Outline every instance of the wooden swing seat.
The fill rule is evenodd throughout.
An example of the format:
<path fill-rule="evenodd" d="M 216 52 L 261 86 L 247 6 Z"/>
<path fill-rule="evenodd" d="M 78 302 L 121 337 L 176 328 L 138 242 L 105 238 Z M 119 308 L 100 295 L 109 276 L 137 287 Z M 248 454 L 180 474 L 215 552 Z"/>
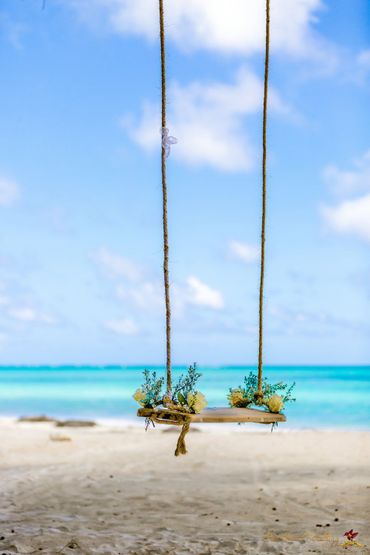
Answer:
<path fill-rule="evenodd" d="M 208 408 L 197 414 L 192 414 L 173 410 L 165 408 L 142 408 L 138 409 L 137 416 L 151 419 L 154 422 L 161 424 L 178 425 L 182 425 L 186 422 L 197 423 L 244 423 L 249 422 L 253 423 L 270 424 L 281 422 L 285 422 L 286 418 L 284 414 L 274 413 L 258 409 L 217 407 L 215 408 Z"/>

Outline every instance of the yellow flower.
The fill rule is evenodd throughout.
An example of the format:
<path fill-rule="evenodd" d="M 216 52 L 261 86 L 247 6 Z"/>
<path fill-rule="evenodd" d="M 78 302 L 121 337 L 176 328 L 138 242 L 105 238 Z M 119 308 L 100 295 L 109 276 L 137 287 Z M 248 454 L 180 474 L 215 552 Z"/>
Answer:
<path fill-rule="evenodd" d="M 246 401 L 243 394 L 242 390 L 238 389 L 232 389 L 228 395 L 228 399 L 231 406 L 234 407 L 241 407 L 246 405 Z"/>
<path fill-rule="evenodd" d="M 278 413 L 283 409 L 284 405 L 283 401 L 281 396 L 274 394 L 268 399 L 267 404 L 269 411 L 273 413 Z"/>
<path fill-rule="evenodd" d="M 208 403 L 204 395 L 200 392 L 196 392 L 195 394 L 191 393 L 188 393 L 187 398 L 187 403 L 190 409 L 197 413 L 201 412 L 208 404 Z"/>
<path fill-rule="evenodd" d="M 139 404 L 143 406 L 144 405 L 144 401 L 146 397 L 146 395 L 144 391 L 140 388 L 138 388 L 135 392 L 133 396 L 134 400 L 138 402 Z"/>

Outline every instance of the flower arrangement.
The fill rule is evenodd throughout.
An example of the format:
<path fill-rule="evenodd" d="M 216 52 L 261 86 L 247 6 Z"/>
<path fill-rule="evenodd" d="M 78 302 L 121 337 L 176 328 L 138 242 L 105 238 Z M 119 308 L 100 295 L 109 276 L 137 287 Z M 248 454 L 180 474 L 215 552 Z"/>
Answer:
<path fill-rule="evenodd" d="M 185 376 L 180 376 L 174 388 L 172 396 L 172 400 L 174 403 L 179 405 L 188 412 L 197 413 L 201 412 L 208 404 L 204 395 L 196 389 L 196 385 L 201 375 L 197 370 L 195 362 L 194 365 L 190 366 Z"/>
<path fill-rule="evenodd" d="M 134 400 L 138 402 L 142 407 L 147 408 L 154 408 L 162 403 L 162 389 L 164 382 L 164 377 L 157 378 L 157 373 L 154 370 L 152 373 L 148 370 L 144 370 L 144 382 L 142 386 L 136 390 L 133 396 Z"/>
<path fill-rule="evenodd" d="M 158 378 L 156 372 L 151 372 L 144 369 L 144 384 L 134 392 L 133 398 L 144 408 L 154 408 L 161 405 L 172 409 L 192 413 L 200 413 L 208 404 L 205 397 L 196 387 L 198 381 L 202 374 L 197 371 L 196 363 L 190 366 L 185 376 L 181 374 L 170 395 L 162 393 L 164 382 L 164 378 Z"/>
<path fill-rule="evenodd" d="M 245 408 L 253 405 L 260 406 L 264 406 L 267 411 L 274 413 L 280 413 L 287 402 L 291 402 L 296 400 L 292 396 L 292 392 L 295 386 L 295 383 L 289 386 L 285 383 L 281 382 L 274 384 L 270 384 L 266 377 L 262 382 L 262 398 L 258 394 L 258 377 L 256 373 L 251 372 L 244 379 L 244 386 L 240 386 L 236 388 L 230 388 L 228 395 L 228 400 L 231 407 Z"/>

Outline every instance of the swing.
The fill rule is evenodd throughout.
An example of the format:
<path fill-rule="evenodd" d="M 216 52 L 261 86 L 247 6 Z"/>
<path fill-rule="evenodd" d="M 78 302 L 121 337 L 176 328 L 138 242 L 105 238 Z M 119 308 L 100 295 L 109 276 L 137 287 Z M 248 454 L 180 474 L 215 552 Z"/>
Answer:
<path fill-rule="evenodd" d="M 266 424 L 275 424 L 286 421 L 285 415 L 264 410 L 247 408 L 207 408 L 198 413 L 191 413 L 187 412 L 171 402 L 172 381 L 171 362 L 171 319 L 168 256 L 169 249 L 168 232 L 166 163 L 171 144 L 175 142 L 174 137 L 169 137 L 166 118 L 166 71 L 164 17 L 164 0 L 159 0 L 160 45 L 161 59 L 161 113 L 162 135 L 161 163 L 163 210 L 163 268 L 166 315 L 166 371 L 167 393 L 164 398 L 162 407 L 138 409 L 137 415 L 146 419 L 147 425 L 155 423 L 182 426 L 182 430 L 176 447 L 175 455 L 186 454 L 185 436 L 189 430 L 191 423 L 243 423 L 248 422 Z M 259 297 L 259 343 L 258 366 L 258 386 L 255 396 L 256 403 L 262 405 L 263 397 L 263 382 L 262 378 L 263 362 L 263 301 L 265 268 L 266 197 L 267 115 L 269 59 L 270 25 L 270 0 L 266 0 L 266 23 L 264 80 L 262 146 L 262 200 L 261 251 Z"/>

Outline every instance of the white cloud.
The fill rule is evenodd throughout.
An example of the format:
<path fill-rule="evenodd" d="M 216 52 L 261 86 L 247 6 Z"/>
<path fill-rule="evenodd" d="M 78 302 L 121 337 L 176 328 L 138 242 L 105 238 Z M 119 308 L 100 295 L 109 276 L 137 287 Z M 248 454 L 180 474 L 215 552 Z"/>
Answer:
<path fill-rule="evenodd" d="M 222 309 L 224 306 L 224 300 L 221 292 L 216 289 L 212 288 L 194 276 L 190 276 L 187 280 L 188 289 L 187 292 L 187 301 L 192 304 L 209 308 L 216 309 Z"/>
<path fill-rule="evenodd" d="M 268 311 L 271 317 L 272 326 L 271 330 L 280 335 L 283 333 L 291 335 L 296 334 L 299 330 L 304 331 L 306 336 L 318 336 L 322 337 L 324 333 L 333 333 L 334 330 L 342 329 L 358 333 L 368 333 L 368 324 L 362 321 L 344 318 L 332 313 L 308 310 L 305 308 L 294 308 L 287 306 L 273 304 L 268 307 Z"/>
<path fill-rule="evenodd" d="M 10 206 L 19 200 L 20 196 L 20 190 L 18 185 L 14 181 L 4 178 L 0 177 L 0 206 Z"/>
<path fill-rule="evenodd" d="M 340 233 L 354 235 L 366 241 L 370 242 L 370 194 L 358 198 L 357 199 L 345 201 L 334 207 L 323 207 L 323 214 L 328 224 L 336 231 Z"/>
<path fill-rule="evenodd" d="M 132 319 L 126 318 L 119 320 L 112 320 L 105 322 L 104 327 L 108 330 L 118 335 L 135 335 L 139 333 L 139 329 L 136 323 Z"/>
<path fill-rule="evenodd" d="M 166 30 L 168 39 L 174 42 L 178 48 L 184 51 L 206 50 L 239 55 L 247 55 L 262 51 L 264 47 L 264 2 L 258 0 L 169 0 L 166 6 Z M 276 0 L 272 3 L 271 22 L 271 33 L 272 49 L 284 52 L 295 57 L 305 57 L 324 58 L 329 55 L 328 48 L 324 51 L 322 40 L 313 28 L 317 20 L 317 15 L 323 7 L 322 0 Z M 85 20 L 91 22 L 95 18 L 96 27 L 100 27 L 104 18 L 112 30 L 118 33 L 139 35 L 153 41 L 158 39 L 158 0 L 70 0 L 70 4 L 74 5 Z"/>
<path fill-rule="evenodd" d="M 330 166 L 325 170 L 324 175 L 336 193 L 345 197 L 342 201 L 333 206 L 326 206 L 322 207 L 322 213 L 325 220 L 330 227 L 335 231 L 339 233 L 353 235 L 370 243 L 370 150 L 354 161 L 352 170 L 341 170 L 334 166 Z M 365 193 L 360 196 L 359 193 Z"/>
<path fill-rule="evenodd" d="M 260 254 L 260 250 L 257 246 L 232 240 L 229 245 L 230 252 L 233 257 L 244 262 L 248 263 L 252 263 L 259 260 Z"/>
<path fill-rule="evenodd" d="M 262 105 L 263 86 L 261 81 L 253 72 L 244 67 L 237 73 L 234 83 L 229 84 L 219 83 L 211 83 L 204 85 L 196 82 L 183 87 L 176 83 L 171 85 L 169 92 L 170 103 L 168 116 L 170 132 L 180 140 L 171 152 L 177 158 L 187 163 L 198 165 L 204 164 L 224 171 L 245 171 L 251 169 L 255 156 L 255 151 L 248 136 L 243 129 L 245 117 L 260 112 Z M 158 105 L 146 103 L 143 108 L 142 116 L 139 122 L 133 125 L 132 118 L 124 118 L 121 122 L 135 142 L 147 150 L 152 150 L 159 147 L 160 115 Z M 272 110 L 287 115 L 294 116 L 290 108 L 283 103 L 276 91 L 270 90 L 270 106 Z"/>
<path fill-rule="evenodd" d="M 6 39 L 12 46 L 18 50 L 22 48 L 22 40 L 23 36 L 27 29 L 25 25 L 12 19 L 8 14 L 4 12 L 0 12 L 0 35 L 4 35 Z"/>
<path fill-rule="evenodd" d="M 4 306 L 9 304 L 10 300 L 8 297 L 0 293 L 0 306 Z"/>
<path fill-rule="evenodd" d="M 332 165 L 327 166 L 324 170 L 324 176 L 334 192 L 341 195 L 370 191 L 370 149 L 360 157 L 354 160 L 352 169 L 348 170 L 344 170 L 340 169 L 336 166 Z"/>
<path fill-rule="evenodd" d="M 163 296 L 164 294 L 158 283 L 144 281 L 143 283 L 139 283 L 134 287 L 127 287 L 122 284 L 116 287 L 117 299 L 124 301 L 128 300 L 134 303 L 138 307 L 147 310 L 155 310 L 163 307 Z"/>
<path fill-rule="evenodd" d="M 102 247 L 93 254 L 92 258 L 110 277 L 117 278 L 122 277 L 134 282 L 140 279 L 141 275 L 141 270 L 136 264 L 129 259 L 106 248 Z"/>
<path fill-rule="evenodd" d="M 11 308 L 8 313 L 13 318 L 23 322 L 32 322 L 36 320 L 36 312 L 31 308 L 25 307 L 22 307 L 18 308 Z"/>
<path fill-rule="evenodd" d="M 190 305 L 196 305 L 201 307 L 218 309 L 224 307 L 224 302 L 221 293 L 204 283 L 196 277 L 192 276 L 187 279 L 185 283 L 173 283 L 171 286 L 171 302 L 172 314 L 178 318 L 182 318 L 186 312 L 186 308 Z M 163 284 L 159 282 L 154 282 L 144 281 L 141 283 L 137 283 L 134 287 L 121 284 L 117 286 L 116 291 L 117 298 L 124 303 L 129 303 L 133 306 L 147 312 L 148 311 L 159 314 L 164 313 L 164 293 Z"/>
<path fill-rule="evenodd" d="M 10 317 L 21 322 L 27 323 L 36 322 L 52 325 L 51 324 L 56 324 L 56 320 L 52 316 L 45 314 L 41 313 L 30 307 L 24 306 L 18 307 L 13 307 L 8 310 L 8 313 Z"/>
<path fill-rule="evenodd" d="M 164 296 L 164 287 L 161 279 L 148 279 L 148 272 L 137 268 L 131 261 L 106 249 L 101 249 L 94 254 L 93 258 L 105 271 L 109 277 L 117 278 L 114 284 L 115 297 L 121 302 L 127 314 L 136 315 L 146 315 L 149 324 L 148 314 L 154 319 L 163 317 L 165 311 Z M 171 283 L 171 307 L 173 318 L 182 319 L 186 318 L 190 306 L 201 308 L 218 310 L 224 308 L 224 300 L 221 292 L 205 283 L 195 276 L 190 276 L 183 282 Z M 102 325 L 114 333 L 127 335 L 136 334 L 139 330 L 134 320 L 127 318 L 107 321 Z"/>
<path fill-rule="evenodd" d="M 370 49 L 360 52 L 357 58 L 357 62 L 361 68 L 365 69 L 366 70 L 370 69 Z"/>
<path fill-rule="evenodd" d="M 49 314 L 42 313 L 38 315 L 38 320 L 42 323 L 49 325 L 53 325 L 58 323 L 57 319 L 53 316 Z"/>
<path fill-rule="evenodd" d="M 17 283 L 17 279 L 13 280 L 8 283 L 0 283 L 0 306 L 3 317 L 7 326 L 12 319 L 25 326 L 34 325 L 53 325 L 58 324 L 58 319 L 49 313 L 45 312 L 36 299 L 32 300 L 32 295 L 27 295 L 29 300 L 22 298 L 22 295 L 19 295 L 19 287 Z M 11 327 L 13 330 L 14 326 L 12 323 Z"/>

